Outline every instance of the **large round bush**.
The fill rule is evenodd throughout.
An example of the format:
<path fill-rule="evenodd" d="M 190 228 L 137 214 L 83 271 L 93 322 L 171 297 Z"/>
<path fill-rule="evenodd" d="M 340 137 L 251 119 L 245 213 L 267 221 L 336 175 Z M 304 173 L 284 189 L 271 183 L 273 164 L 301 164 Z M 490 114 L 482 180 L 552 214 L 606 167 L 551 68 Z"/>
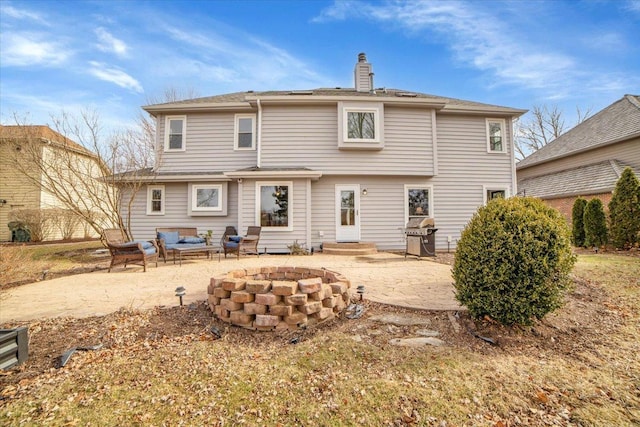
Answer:
<path fill-rule="evenodd" d="M 485 206 L 480 208 L 463 231 L 457 246 L 453 274 L 455 282 L 456 296 L 460 303 L 466 306 L 473 317 L 482 317 L 487 315 L 503 324 L 530 324 L 535 319 L 540 319 L 563 304 L 564 296 L 571 286 L 569 275 L 576 259 L 571 250 L 571 233 L 565 219 L 556 211 L 537 199 L 516 197 L 508 199 L 494 199 Z"/>

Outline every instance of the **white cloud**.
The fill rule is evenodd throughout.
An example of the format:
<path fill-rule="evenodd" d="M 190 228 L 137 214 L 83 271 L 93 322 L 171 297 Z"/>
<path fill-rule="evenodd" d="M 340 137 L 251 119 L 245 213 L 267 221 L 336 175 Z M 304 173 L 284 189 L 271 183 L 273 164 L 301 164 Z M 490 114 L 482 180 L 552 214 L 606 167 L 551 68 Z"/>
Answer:
<path fill-rule="evenodd" d="M 116 38 L 110 33 L 102 27 L 98 27 L 95 31 L 96 35 L 98 38 L 99 42 L 96 47 L 105 52 L 112 52 L 121 57 L 126 56 L 128 50 L 128 46 L 123 41 Z"/>
<path fill-rule="evenodd" d="M 0 6 L 0 13 L 6 16 L 16 19 L 26 19 L 30 20 L 35 21 L 41 24 L 50 25 L 40 15 L 34 12 L 29 11 L 25 9 L 18 9 L 10 5 L 5 3 Z"/>
<path fill-rule="evenodd" d="M 321 22 L 332 19 L 363 18 L 389 25 L 394 25 L 401 29 L 410 31 L 413 36 L 426 37 L 435 32 L 440 40 L 444 40 L 454 53 L 456 59 L 477 69 L 491 73 L 495 76 L 493 86 L 508 83 L 524 85 L 534 88 L 551 88 L 562 87 L 566 78 L 574 66 L 573 58 L 545 47 L 541 48 L 525 40 L 518 39 L 524 37 L 507 25 L 501 17 L 491 13 L 492 8 L 483 7 L 484 3 L 417 1 L 367 4 L 358 2 L 338 2 L 323 11 L 315 20 Z"/>
<path fill-rule="evenodd" d="M 181 49 L 170 57 L 156 60 L 179 63 L 181 67 L 169 66 L 158 66 L 163 74 L 179 73 L 182 78 L 190 75 L 196 76 L 204 81 L 215 81 L 224 83 L 229 87 L 238 87 L 244 90 L 248 88 L 259 90 L 266 87 L 271 88 L 285 85 L 289 88 L 316 86 L 322 82 L 326 83 L 327 79 L 324 78 L 302 61 L 297 59 L 284 50 L 251 35 L 228 27 L 224 29 L 225 35 L 209 30 L 185 30 L 175 25 L 161 25 L 164 33 L 174 40 L 180 42 Z"/>
<path fill-rule="evenodd" d="M 89 69 L 89 73 L 100 79 L 117 85 L 123 88 L 139 93 L 143 92 L 142 85 L 137 80 L 121 70 L 113 67 L 111 67 L 106 64 L 94 61 L 90 61 L 91 68 Z"/>
<path fill-rule="evenodd" d="M 49 41 L 50 37 L 37 33 L 17 33 L 4 31 L 1 36 L 2 40 L 2 49 L 0 52 L 0 56 L 3 66 L 55 66 L 64 62 L 71 54 L 61 43 L 54 41 Z"/>

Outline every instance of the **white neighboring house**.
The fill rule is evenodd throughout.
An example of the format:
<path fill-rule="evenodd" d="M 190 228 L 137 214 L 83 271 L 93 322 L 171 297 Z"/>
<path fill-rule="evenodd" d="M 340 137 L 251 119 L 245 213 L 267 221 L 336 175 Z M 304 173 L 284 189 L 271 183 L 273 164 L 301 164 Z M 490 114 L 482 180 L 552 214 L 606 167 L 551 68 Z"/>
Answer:
<path fill-rule="evenodd" d="M 260 251 L 283 252 L 295 241 L 304 246 L 317 248 L 324 242 L 373 242 L 382 250 L 403 249 L 405 244 L 402 229 L 411 217 L 426 217 L 435 220 L 437 249 L 454 248 L 462 230 L 478 207 L 493 197 L 509 197 L 517 192 L 511 121 L 527 111 L 395 89 L 374 88 L 372 66 L 361 53 L 355 66 L 355 87 L 263 92 L 248 91 L 147 106 L 142 108 L 156 118 L 158 161 L 146 191 L 141 191 L 132 210 L 132 231 L 137 238 L 154 238 L 156 227 L 197 227 L 201 233 L 211 229 L 218 237 L 227 225 L 235 225 L 241 234 L 251 225 L 262 225 Z"/>
<path fill-rule="evenodd" d="M 49 218 L 45 240 L 55 240 L 63 238 L 65 234 L 71 234 L 71 238 L 98 237 L 97 233 L 87 224 L 77 218 L 68 216 L 69 210 L 63 201 L 44 188 L 47 184 L 35 185 L 34 179 L 44 183 L 50 181 L 38 165 L 57 165 L 57 171 L 48 170 L 49 176 L 61 179 L 55 184 L 62 189 L 69 189 L 67 193 L 83 199 L 84 209 L 95 212 L 97 218 L 105 207 L 99 208 L 92 202 L 100 197 L 81 197 L 89 192 L 107 191 L 107 185 L 90 177 L 105 175 L 99 173 L 100 162 L 97 155 L 45 125 L 2 126 L 0 128 L 0 241 L 11 241 L 11 232 L 7 225 L 10 221 L 11 211 L 23 209 L 61 209 L 51 219 L 52 211 L 46 211 Z M 84 172 L 85 180 L 79 179 L 79 170 Z M 28 178 L 22 171 L 26 172 L 34 178 Z M 71 172 L 69 168 L 74 168 L 77 172 Z"/>

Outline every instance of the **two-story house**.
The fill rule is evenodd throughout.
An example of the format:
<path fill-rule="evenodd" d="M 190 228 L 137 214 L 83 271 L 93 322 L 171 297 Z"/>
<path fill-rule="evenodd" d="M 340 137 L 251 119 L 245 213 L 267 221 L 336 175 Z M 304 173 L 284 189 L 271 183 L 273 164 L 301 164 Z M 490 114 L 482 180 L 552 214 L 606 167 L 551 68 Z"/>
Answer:
<path fill-rule="evenodd" d="M 153 237 L 156 227 L 188 225 L 220 235 L 226 225 L 235 225 L 241 233 L 250 225 L 262 225 L 260 251 L 283 252 L 295 241 L 307 247 L 318 247 L 324 242 L 373 242 L 382 250 L 404 249 L 403 227 L 412 216 L 433 218 L 437 229 L 437 248 L 454 248 L 461 231 L 473 214 L 488 198 L 516 194 L 516 184 L 511 121 L 526 111 L 394 89 L 374 88 L 372 66 L 361 53 L 355 67 L 355 87 L 283 91 L 241 92 L 142 107 L 157 119 L 157 162 L 146 191 L 141 192 L 132 211 L 132 231 L 137 238 Z"/>
<path fill-rule="evenodd" d="M 0 125 L 0 241 L 9 241 L 13 237 L 8 225 L 17 211 L 26 211 L 33 220 L 39 222 L 43 240 L 53 240 L 71 238 L 97 237 L 98 233 L 76 211 L 83 210 L 86 217 L 91 216 L 98 222 L 108 224 L 107 220 L 101 221 L 102 215 L 109 208 L 100 202 L 103 194 L 107 194 L 109 186 L 96 178 L 106 173 L 99 173 L 104 167 L 100 159 L 96 154 L 47 126 L 39 125 L 18 125 L 8 126 Z"/>

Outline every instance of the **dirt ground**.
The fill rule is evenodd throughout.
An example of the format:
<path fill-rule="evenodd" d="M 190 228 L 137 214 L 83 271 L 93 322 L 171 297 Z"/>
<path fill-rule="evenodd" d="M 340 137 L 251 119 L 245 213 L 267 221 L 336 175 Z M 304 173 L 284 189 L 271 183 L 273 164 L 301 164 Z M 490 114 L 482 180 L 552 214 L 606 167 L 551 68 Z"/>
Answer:
<path fill-rule="evenodd" d="M 9 390 L 23 380 L 35 378 L 58 367 L 62 353 L 73 347 L 103 345 L 106 349 L 178 337 L 190 337 L 195 340 L 217 339 L 210 332 L 212 327 L 217 328 L 227 342 L 248 344 L 258 349 L 263 345 L 279 342 L 287 345 L 293 338 L 304 340 L 321 333 L 326 328 L 335 328 L 350 335 L 366 335 L 383 349 L 392 338 L 416 336 L 416 329 L 436 330 L 447 345 L 483 354 L 494 353 L 536 355 L 547 352 L 574 358 L 587 354 L 599 343 L 606 341 L 609 334 L 619 327 L 627 315 L 599 286 L 583 281 L 578 281 L 574 290 L 569 296 L 567 305 L 530 328 L 500 326 L 489 319 L 478 321 L 471 320 L 467 312 L 425 311 L 406 309 L 364 301 L 365 311 L 361 318 L 351 320 L 342 316 L 330 322 L 304 331 L 270 332 L 257 332 L 235 327 L 214 319 L 204 301 L 181 307 L 159 307 L 144 311 L 120 311 L 105 316 L 80 319 L 66 318 L 49 319 L 29 323 L 29 358 L 26 363 L 10 371 L 0 373 L 0 407 L 3 399 L 3 389 Z M 428 326 L 405 326 L 385 325 L 371 319 L 376 314 L 404 313 L 428 319 Z"/>

